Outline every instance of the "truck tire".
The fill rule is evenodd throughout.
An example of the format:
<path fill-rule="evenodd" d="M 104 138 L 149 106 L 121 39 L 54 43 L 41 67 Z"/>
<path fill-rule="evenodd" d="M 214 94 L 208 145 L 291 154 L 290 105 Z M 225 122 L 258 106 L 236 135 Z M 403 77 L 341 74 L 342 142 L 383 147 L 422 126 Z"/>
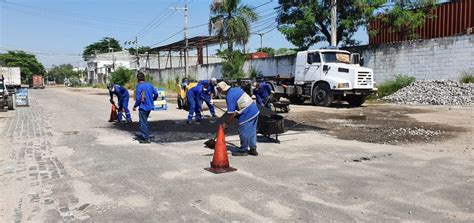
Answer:
<path fill-rule="evenodd" d="M 366 100 L 366 96 L 360 95 L 347 95 L 346 97 L 346 101 L 352 106 L 357 107 L 361 106 L 365 101 Z"/>
<path fill-rule="evenodd" d="M 189 111 L 189 106 L 187 102 L 187 100 L 182 100 L 182 106 L 185 111 Z"/>
<path fill-rule="evenodd" d="M 183 109 L 183 101 L 179 95 L 177 98 L 177 101 L 178 109 Z"/>
<path fill-rule="evenodd" d="M 302 96 L 293 96 L 288 98 L 291 103 L 294 104 L 304 104 L 304 103 L 306 100 L 307 99 Z"/>
<path fill-rule="evenodd" d="M 332 101 L 332 95 L 330 87 L 327 83 L 319 83 L 314 88 L 312 94 L 312 104 L 318 106 L 322 106 L 326 107 L 331 105 Z"/>
<path fill-rule="evenodd" d="M 8 101 L 8 110 L 15 110 L 16 108 L 16 96 L 17 95 L 13 94 L 9 96 Z"/>

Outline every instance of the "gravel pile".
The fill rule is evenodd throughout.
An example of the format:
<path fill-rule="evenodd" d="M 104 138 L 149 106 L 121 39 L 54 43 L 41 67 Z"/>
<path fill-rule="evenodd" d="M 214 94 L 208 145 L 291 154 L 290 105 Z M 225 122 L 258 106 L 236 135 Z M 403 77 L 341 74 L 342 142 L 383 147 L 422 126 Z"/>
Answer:
<path fill-rule="evenodd" d="M 454 81 L 424 81 L 417 81 L 391 95 L 385 97 L 382 99 L 392 102 L 402 104 L 412 104 L 435 105 L 474 105 L 474 84 L 472 83 L 466 84 Z"/>

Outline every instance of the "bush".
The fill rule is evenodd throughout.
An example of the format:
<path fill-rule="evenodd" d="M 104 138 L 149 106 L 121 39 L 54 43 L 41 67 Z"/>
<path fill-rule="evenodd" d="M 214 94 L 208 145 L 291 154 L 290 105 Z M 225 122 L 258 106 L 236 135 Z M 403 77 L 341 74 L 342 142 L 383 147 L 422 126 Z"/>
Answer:
<path fill-rule="evenodd" d="M 136 74 L 132 71 L 133 74 L 131 76 L 128 82 L 124 84 L 124 87 L 131 90 L 135 90 L 136 86 L 138 82 L 137 81 Z M 153 85 L 155 86 L 159 85 L 157 83 L 153 81 L 153 77 L 147 74 L 145 76 L 145 81 L 148 82 Z"/>
<path fill-rule="evenodd" d="M 378 86 L 377 97 L 380 98 L 390 95 L 414 82 L 416 79 L 415 77 L 399 75 L 396 75 L 394 80 L 385 81 L 385 82 Z"/>
<path fill-rule="evenodd" d="M 262 72 L 257 70 L 255 67 L 251 67 L 249 74 L 249 77 L 254 78 L 259 77 L 263 77 L 263 73 Z"/>
<path fill-rule="evenodd" d="M 95 84 L 91 86 L 93 87 L 91 88 L 96 88 L 105 89 L 108 87 L 104 84 Z"/>
<path fill-rule="evenodd" d="M 474 75 L 465 71 L 463 71 L 461 76 L 460 81 L 462 83 L 474 83 Z"/>
<path fill-rule="evenodd" d="M 119 68 L 111 74 L 110 81 L 112 83 L 117 84 L 123 86 L 127 83 L 129 83 L 133 76 L 135 76 L 135 73 L 131 70 L 130 70 L 123 68 Z"/>
<path fill-rule="evenodd" d="M 241 78 L 245 76 L 245 74 L 243 70 L 243 66 L 245 61 L 245 55 L 243 54 L 239 51 L 234 51 L 230 52 L 226 51 L 223 51 L 222 53 L 225 60 L 222 64 L 222 77 L 225 78 Z"/>

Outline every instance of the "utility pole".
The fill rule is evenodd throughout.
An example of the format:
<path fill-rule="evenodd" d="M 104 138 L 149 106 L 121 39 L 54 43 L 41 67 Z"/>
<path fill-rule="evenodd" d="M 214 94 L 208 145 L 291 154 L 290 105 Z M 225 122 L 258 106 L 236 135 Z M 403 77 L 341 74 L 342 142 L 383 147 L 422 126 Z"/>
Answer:
<path fill-rule="evenodd" d="M 136 53 L 137 65 L 137 74 L 140 69 L 140 61 L 138 49 L 138 39 L 139 38 L 135 37 L 135 42 L 134 40 Z"/>
<path fill-rule="evenodd" d="M 263 46 L 263 37 L 264 33 L 258 33 L 258 34 L 260 37 L 260 47 L 262 50 Z"/>
<path fill-rule="evenodd" d="M 337 47 L 337 6 L 336 1 L 338 0 L 331 0 L 332 7 L 331 8 L 331 46 L 336 47 Z"/>
<path fill-rule="evenodd" d="M 184 49 L 185 57 L 185 62 L 184 60 L 185 66 L 185 78 L 187 78 L 188 74 L 188 62 L 189 57 L 188 50 L 189 45 L 188 44 L 188 11 L 187 2 L 186 0 L 183 8 L 174 7 L 171 9 L 178 10 L 182 10 L 184 13 L 184 32 L 185 50 Z"/>
<path fill-rule="evenodd" d="M 265 33 L 250 33 L 254 35 L 259 35 L 260 37 L 260 48 L 263 48 L 263 35 L 267 34 Z"/>

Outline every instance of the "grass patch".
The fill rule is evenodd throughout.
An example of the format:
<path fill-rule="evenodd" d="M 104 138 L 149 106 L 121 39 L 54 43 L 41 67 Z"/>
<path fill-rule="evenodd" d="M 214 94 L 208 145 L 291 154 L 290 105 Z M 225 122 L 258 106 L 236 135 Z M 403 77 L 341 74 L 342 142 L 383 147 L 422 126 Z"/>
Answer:
<path fill-rule="evenodd" d="M 372 99 L 382 98 L 386 96 L 390 95 L 414 82 L 417 79 L 414 77 L 401 75 L 397 75 L 396 74 L 395 79 L 386 81 L 382 83 L 382 84 L 378 86 L 378 92 L 370 98 L 374 98 Z"/>
<path fill-rule="evenodd" d="M 460 80 L 461 83 L 474 83 L 474 75 L 467 72 L 462 72 L 462 74 Z"/>
<path fill-rule="evenodd" d="M 94 84 L 93 83 L 92 88 L 107 89 L 107 85 L 105 84 Z"/>

